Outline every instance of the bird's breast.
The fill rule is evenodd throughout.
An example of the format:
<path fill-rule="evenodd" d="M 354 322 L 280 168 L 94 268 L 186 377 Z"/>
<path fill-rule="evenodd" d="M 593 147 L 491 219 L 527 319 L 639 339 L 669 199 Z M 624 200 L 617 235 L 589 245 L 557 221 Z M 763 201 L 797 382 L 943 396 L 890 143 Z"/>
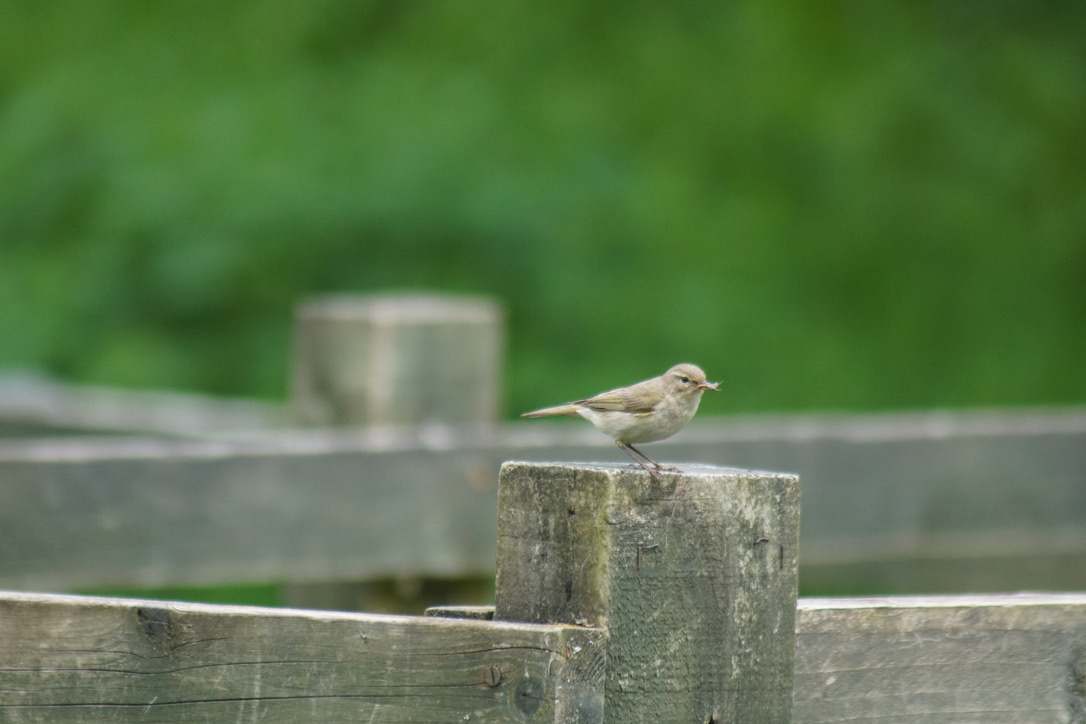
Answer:
<path fill-rule="evenodd" d="M 628 444 L 648 443 L 669 438 L 681 430 L 693 416 L 696 409 L 677 405 L 659 405 L 654 411 L 646 413 L 634 413 L 612 410 L 600 410 L 587 407 L 578 408 L 578 414 L 593 423 L 595 427 L 619 443 Z"/>

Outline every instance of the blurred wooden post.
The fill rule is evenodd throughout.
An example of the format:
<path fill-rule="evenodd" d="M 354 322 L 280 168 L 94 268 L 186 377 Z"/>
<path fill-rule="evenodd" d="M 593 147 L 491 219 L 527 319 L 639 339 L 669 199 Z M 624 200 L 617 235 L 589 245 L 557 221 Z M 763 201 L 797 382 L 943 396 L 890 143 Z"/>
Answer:
<path fill-rule="evenodd" d="M 799 510 L 798 477 L 704 466 L 687 466 L 684 474 L 664 474 L 660 482 L 627 466 L 590 464 L 505 463 L 500 474 L 497 569 L 496 620 L 606 626 L 609 636 L 605 714 L 607 722 L 783 724 L 791 720 L 793 682 Z"/>
<path fill-rule="evenodd" d="M 487 298 L 429 294 L 400 293 L 316 298 L 300 305 L 296 317 L 291 399 L 294 419 L 305 426 L 421 428 L 433 426 L 492 427 L 498 418 L 502 346 L 502 315 L 497 303 Z M 403 611 L 423 608 L 427 602 L 447 602 L 451 593 L 460 599 L 480 590 L 479 581 L 459 582 L 453 592 L 447 584 L 432 585 L 416 577 L 378 584 L 333 582 L 325 584 L 286 585 L 285 596 L 290 605 L 318 608 Z M 364 483 L 364 471 L 359 472 L 360 483 Z"/>
<path fill-rule="evenodd" d="M 296 315 L 292 400 L 296 420 L 304 425 L 370 427 L 377 426 L 412 427 L 429 424 L 490 425 L 497 421 L 502 344 L 501 313 L 496 304 L 488 299 L 423 294 L 323 297 L 302 304 Z"/>

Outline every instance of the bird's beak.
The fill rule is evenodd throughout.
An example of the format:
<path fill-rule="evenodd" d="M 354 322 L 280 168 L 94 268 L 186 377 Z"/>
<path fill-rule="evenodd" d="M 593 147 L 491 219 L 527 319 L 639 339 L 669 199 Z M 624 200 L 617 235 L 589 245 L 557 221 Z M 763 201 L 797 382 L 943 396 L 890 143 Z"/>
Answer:
<path fill-rule="evenodd" d="M 697 387 L 698 389 L 711 390 L 715 390 L 719 391 L 718 387 L 720 383 L 718 382 L 713 382 L 705 381 L 698 384 Z"/>

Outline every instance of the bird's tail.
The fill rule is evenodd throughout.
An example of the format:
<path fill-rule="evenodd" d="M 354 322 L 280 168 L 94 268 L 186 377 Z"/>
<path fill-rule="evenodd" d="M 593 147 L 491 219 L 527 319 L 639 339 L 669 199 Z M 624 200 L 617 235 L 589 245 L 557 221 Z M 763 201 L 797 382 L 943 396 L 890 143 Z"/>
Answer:
<path fill-rule="evenodd" d="M 575 405 L 568 404 L 559 406 L 542 409 L 521 414 L 521 417 L 530 418 L 553 416 L 578 416 L 578 407 Z"/>

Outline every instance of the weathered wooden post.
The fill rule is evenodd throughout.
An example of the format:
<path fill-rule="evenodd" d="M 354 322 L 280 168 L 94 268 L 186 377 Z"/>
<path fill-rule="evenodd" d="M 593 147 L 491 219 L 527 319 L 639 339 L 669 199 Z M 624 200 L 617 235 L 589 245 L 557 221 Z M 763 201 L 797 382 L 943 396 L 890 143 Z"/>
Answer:
<path fill-rule="evenodd" d="M 489 425 L 497 421 L 502 344 L 501 312 L 495 302 L 484 298 L 401 293 L 366 296 L 336 296 L 314 299 L 298 307 L 296 322 L 292 396 L 295 419 L 305 425 L 366 427 L 371 426 L 415 427 L 426 424 Z"/>
<path fill-rule="evenodd" d="M 799 512 L 799 492 L 797 476 L 702 466 L 686 466 L 683 474 L 664 474 L 659 481 L 627 466 L 595 464 L 543 464 L 511 462 L 502 467 L 499 485 L 499 521 L 495 618 L 502 620 L 604 626 L 609 634 L 605 715 L 607 723 L 781 724 L 789 722 L 792 708 Z"/>
<path fill-rule="evenodd" d="M 297 310 L 291 395 L 294 420 L 306 426 L 418 429 L 434 426 L 489 428 L 497 422 L 502 361 L 502 313 L 496 302 L 485 298 L 420 293 L 324 296 L 303 303 Z M 490 581 L 443 581 L 431 592 L 436 601 L 427 601 L 422 578 L 412 577 L 382 584 L 336 582 L 288 586 L 283 591 L 290 606 L 355 610 L 420 610 L 426 603 L 482 594 Z M 456 595 L 450 596 L 451 586 L 457 586 Z"/>

